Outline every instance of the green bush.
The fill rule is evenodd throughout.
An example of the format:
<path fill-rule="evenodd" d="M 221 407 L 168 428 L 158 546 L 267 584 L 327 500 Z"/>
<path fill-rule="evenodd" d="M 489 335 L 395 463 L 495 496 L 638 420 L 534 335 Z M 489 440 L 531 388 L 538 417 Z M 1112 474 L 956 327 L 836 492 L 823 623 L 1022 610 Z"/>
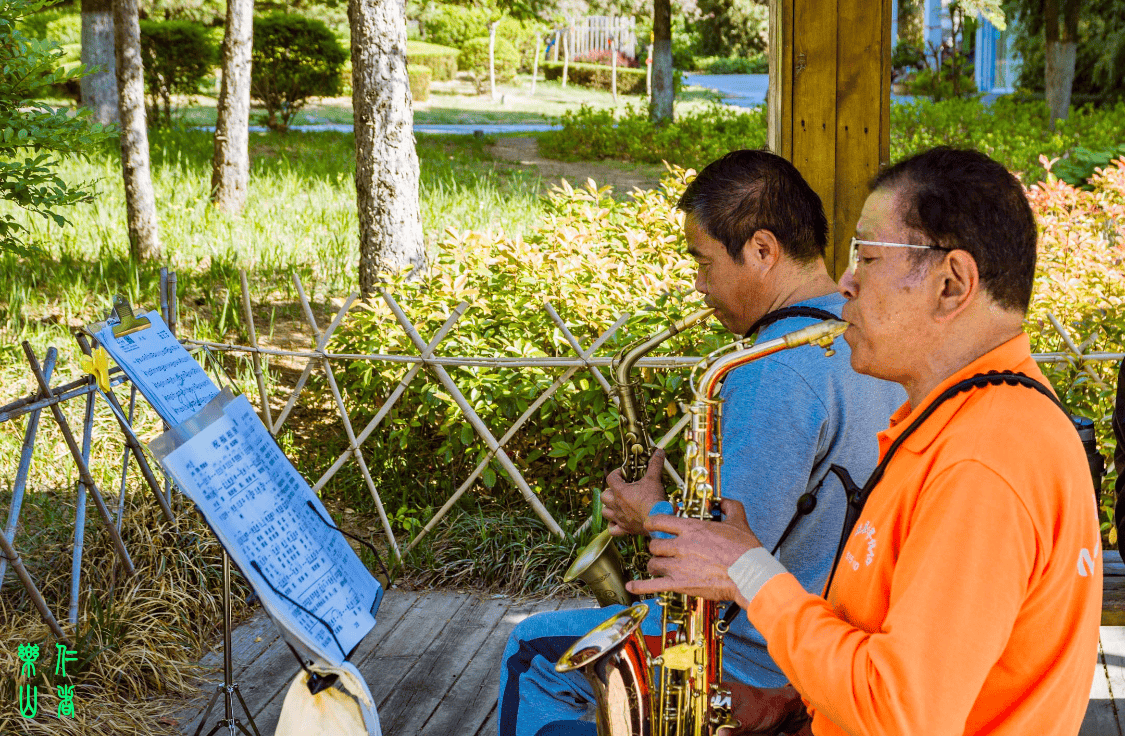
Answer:
<path fill-rule="evenodd" d="M 769 4 L 755 0 L 699 0 L 698 7 L 702 17 L 694 24 L 699 36 L 697 51 L 700 55 L 713 55 L 731 57 L 744 57 L 763 52 L 768 45 Z"/>
<path fill-rule="evenodd" d="M 81 15 L 76 13 L 61 15 L 45 24 L 45 37 L 54 41 L 63 47 L 70 45 L 80 45 L 82 28 Z"/>
<path fill-rule="evenodd" d="M 458 49 L 419 41 L 407 41 L 407 57 L 408 65 L 423 65 L 429 67 L 432 72 L 432 80 L 449 80 L 453 78 L 457 70 Z"/>
<path fill-rule="evenodd" d="M 700 302 L 692 287 L 694 263 L 685 251 L 675 203 L 685 184 L 685 171 L 676 171 L 660 189 L 641 193 L 625 202 L 615 201 L 607 188 L 557 189 L 548 197 L 542 219 L 531 235 L 513 238 L 501 232 L 465 232 L 450 228 L 437 245 L 432 269 L 414 284 L 394 280 L 392 293 L 423 335 L 434 335 L 454 305 L 465 298 L 471 306 L 440 346 L 443 355 L 573 357 L 571 349 L 542 304 L 548 299 L 579 341 L 587 345 L 625 312 L 634 315 L 599 352 L 604 355 L 691 312 Z M 535 412 L 504 449 L 542 502 L 566 530 L 574 531 L 588 512 L 595 491 L 603 484 L 605 468 L 620 462 L 617 409 L 590 375 L 580 371 Z M 441 384 L 418 376 L 365 444 L 370 470 L 388 508 L 439 508 L 490 450 L 478 438 Z M 448 368 L 454 380 L 487 427 L 500 436 L 561 373 L 562 369 Z M 384 303 L 376 300 L 369 309 L 353 310 L 336 334 L 331 350 L 352 353 L 407 354 L 415 350 Z M 368 408 L 369 417 L 352 417 L 362 425 L 377 411 L 402 379 L 400 364 L 356 362 L 335 374 L 349 406 Z M 497 507 L 521 518 L 532 515 L 493 460 L 454 510 L 497 516 Z M 689 398 L 683 372 L 642 370 L 656 436 L 670 429 L 676 402 Z M 730 336 L 713 325 L 672 339 L 660 351 L 701 354 L 728 341 Z M 681 463 L 682 444 L 676 442 L 669 459 Z"/>
<path fill-rule="evenodd" d="M 409 82 L 412 98 L 414 102 L 420 102 L 428 99 L 432 74 L 431 68 L 423 65 L 415 65 L 408 67 L 408 72 Z"/>
<path fill-rule="evenodd" d="M 286 131 L 292 119 L 312 96 L 329 96 L 338 94 L 341 88 L 341 69 L 349 56 L 327 25 L 321 21 L 290 14 L 275 14 L 254 19 L 251 91 L 253 97 L 261 101 L 267 112 L 266 125 L 273 130 Z"/>
<path fill-rule="evenodd" d="M 696 69 L 702 73 L 711 74 L 767 74 L 769 60 L 767 55 L 763 53 L 757 53 L 747 58 L 739 57 L 700 57 L 696 59 Z"/>
<path fill-rule="evenodd" d="M 527 72 L 532 71 L 536 47 L 536 36 L 545 33 L 546 27 L 537 21 L 529 20 L 518 20 L 505 14 L 497 24 L 497 38 L 503 38 L 509 41 L 515 48 L 519 57 L 519 70 Z"/>
<path fill-rule="evenodd" d="M 765 105 L 745 111 L 713 104 L 707 109 L 678 115 L 673 123 L 659 126 L 651 122 L 646 111 L 628 105 L 625 114 L 615 117 L 612 110 L 594 110 L 584 105 L 578 112 L 565 112 L 562 117 L 563 129 L 544 133 L 539 139 L 539 151 L 549 157 L 567 160 L 619 159 L 629 161 L 656 163 L 663 161 L 686 167 L 700 168 L 731 150 L 763 147 L 766 140 L 766 120 Z"/>
<path fill-rule="evenodd" d="M 985 152 L 1012 170 L 1020 173 L 1027 184 L 1043 179 L 1045 172 L 1039 160 L 1041 153 L 1053 158 L 1064 158 L 1080 146 L 1093 151 L 1110 149 L 1121 143 L 1121 120 L 1125 118 L 1125 103 L 1098 108 L 1085 107 L 1074 110 L 1067 120 L 1059 121 L 1054 131 L 1049 130 L 1047 105 L 1042 101 L 1021 99 L 1013 96 L 1003 96 L 988 105 L 974 99 L 967 100 L 951 99 L 935 103 L 927 100 L 916 100 L 910 103 L 891 105 L 891 160 L 938 145 L 971 146 Z"/>
<path fill-rule="evenodd" d="M 1089 190 L 1093 190 L 1093 185 L 1088 182 L 1096 173 L 1098 169 L 1104 169 L 1110 166 L 1113 161 L 1125 158 L 1125 143 L 1101 150 L 1092 150 L 1079 146 L 1066 158 L 1059 161 L 1051 168 L 1051 172 L 1060 179 L 1072 186 Z"/>
<path fill-rule="evenodd" d="M 458 68 L 472 73 L 478 95 L 489 89 L 490 76 L 489 71 L 489 53 L 490 39 L 485 37 L 471 39 L 465 43 L 458 57 Z M 507 39 L 496 37 L 493 53 L 495 82 L 509 82 L 513 80 L 519 65 L 519 56 L 514 46 Z"/>
<path fill-rule="evenodd" d="M 570 63 L 567 70 L 568 84 L 573 84 L 594 89 L 610 90 L 612 86 L 612 67 L 599 64 Z M 620 94 L 644 95 L 646 91 L 646 71 L 642 69 L 625 68 L 618 66 L 617 71 L 617 89 Z M 562 80 L 563 62 L 541 62 L 539 68 L 547 80 Z"/>
<path fill-rule="evenodd" d="M 425 41 L 435 44 L 460 48 L 470 39 L 488 35 L 490 23 L 492 19 L 492 11 L 486 7 L 453 5 L 444 3 L 430 3 L 418 18 Z"/>
<path fill-rule="evenodd" d="M 176 94 L 195 95 L 218 59 L 217 49 L 203 25 L 184 20 L 160 21 L 140 21 L 141 47 L 146 92 L 149 100 L 150 120 L 171 125 L 171 95 Z"/>

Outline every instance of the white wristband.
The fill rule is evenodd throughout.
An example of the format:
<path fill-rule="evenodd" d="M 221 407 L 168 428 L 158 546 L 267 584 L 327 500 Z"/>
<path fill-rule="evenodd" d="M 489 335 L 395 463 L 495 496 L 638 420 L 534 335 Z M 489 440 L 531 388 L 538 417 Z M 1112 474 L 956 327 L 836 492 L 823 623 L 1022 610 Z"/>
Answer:
<path fill-rule="evenodd" d="M 728 574 L 742 595 L 748 603 L 752 601 L 764 584 L 778 574 L 787 572 L 786 568 L 778 561 L 763 547 L 757 547 L 746 552 L 737 559 L 728 569 Z"/>

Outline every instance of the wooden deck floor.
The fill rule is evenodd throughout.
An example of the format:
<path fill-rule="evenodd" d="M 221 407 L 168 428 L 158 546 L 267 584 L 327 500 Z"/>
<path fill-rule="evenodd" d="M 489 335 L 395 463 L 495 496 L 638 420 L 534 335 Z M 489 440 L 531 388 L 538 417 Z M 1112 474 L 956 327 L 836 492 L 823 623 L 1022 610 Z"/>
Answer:
<path fill-rule="evenodd" d="M 500 657 L 510 629 L 526 616 L 538 611 L 594 606 L 592 599 L 552 600 L 518 604 L 506 597 L 448 592 L 420 593 L 388 590 L 378 614 L 378 624 L 352 657 L 376 698 L 383 731 L 387 736 L 493 736 L 496 732 L 496 693 Z M 273 736 L 286 690 L 299 668 L 267 618 L 260 611 L 233 633 L 234 675 L 262 736 Z M 1079 736 L 1125 736 L 1125 626 L 1102 626 L 1100 650 L 1087 715 Z M 207 702 L 221 678 L 221 643 L 201 663 L 213 670 L 202 695 L 175 714 L 183 734 L 192 735 Z M 1112 586 L 1125 583 L 1125 568 L 1120 561 L 1106 560 L 1107 600 Z M 221 701 L 210 715 L 203 733 L 209 732 L 222 716 Z"/>

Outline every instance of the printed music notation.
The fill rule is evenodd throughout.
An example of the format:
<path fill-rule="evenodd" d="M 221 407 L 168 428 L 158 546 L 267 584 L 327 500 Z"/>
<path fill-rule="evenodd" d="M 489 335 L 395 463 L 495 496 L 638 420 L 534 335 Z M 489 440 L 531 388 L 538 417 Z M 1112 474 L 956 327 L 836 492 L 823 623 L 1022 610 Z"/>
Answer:
<path fill-rule="evenodd" d="M 248 401 L 226 389 L 192 419 L 160 436 L 149 445 L 178 486 L 198 505 L 233 560 L 262 598 L 263 604 L 283 632 L 290 631 L 320 659 L 338 666 L 375 624 L 374 612 L 382 596 L 381 588 L 340 533 L 326 525 L 327 511 L 269 434 Z"/>
<path fill-rule="evenodd" d="M 198 363 L 174 337 L 156 310 L 142 315 L 151 321 L 148 328 L 122 336 L 113 336 L 112 325 L 106 325 L 95 333 L 97 340 L 126 372 L 160 416 L 171 426 L 177 425 L 191 417 L 220 392 Z"/>

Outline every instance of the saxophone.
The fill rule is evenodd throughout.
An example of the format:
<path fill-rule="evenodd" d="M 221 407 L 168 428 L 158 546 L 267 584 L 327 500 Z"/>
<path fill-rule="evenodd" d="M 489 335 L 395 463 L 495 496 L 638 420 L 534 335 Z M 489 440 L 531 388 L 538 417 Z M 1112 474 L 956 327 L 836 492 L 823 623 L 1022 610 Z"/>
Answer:
<path fill-rule="evenodd" d="M 575 643 L 560 659 L 555 668 L 560 672 L 580 670 L 592 686 L 597 700 L 597 729 L 600 736 L 705 736 L 724 726 L 738 726 L 732 715 L 730 692 L 721 686 L 722 664 L 722 640 L 728 626 L 719 614 L 719 603 L 677 593 L 663 593 L 658 596 L 665 634 L 659 654 L 650 655 L 640 628 L 649 606 L 639 602 L 602 623 Z M 831 343 L 846 330 L 846 322 L 828 320 L 747 348 L 743 340 L 712 353 L 692 370 L 691 428 L 686 451 L 686 488 L 669 497 L 676 516 L 716 521 L 720 519 L 721 488 L 719 470 L 722 460 L 721 403 L 716 394 L 724 376 L 737 367 L 777 352 L 807 344 L 816 344 L 832 356 Z"/>
<path fill-rule="evenodd" d="M 649 423 L 642 391 L 641 381 L 631 376 L 632 370 L 639 359 L 670 338 L 704 321 L 713 314 L 714 308 L 705 308 L 673 323 L 665 329 L 627 345 L 617 353 L 611 363 L 614 385 L 619 404 L 620 428 L 624 459 L 621 469 L 625 481 L 631 483 L 643 477 L 655 447 L 648 431 Z M 624 588 L 627 578 L 622 559 L 607 528 L 601 532 L 582 550 L 563 576 L 564 583 L 580 578 L 590 586 L 600 606 L 633 602 L 637 599 Z"/>

